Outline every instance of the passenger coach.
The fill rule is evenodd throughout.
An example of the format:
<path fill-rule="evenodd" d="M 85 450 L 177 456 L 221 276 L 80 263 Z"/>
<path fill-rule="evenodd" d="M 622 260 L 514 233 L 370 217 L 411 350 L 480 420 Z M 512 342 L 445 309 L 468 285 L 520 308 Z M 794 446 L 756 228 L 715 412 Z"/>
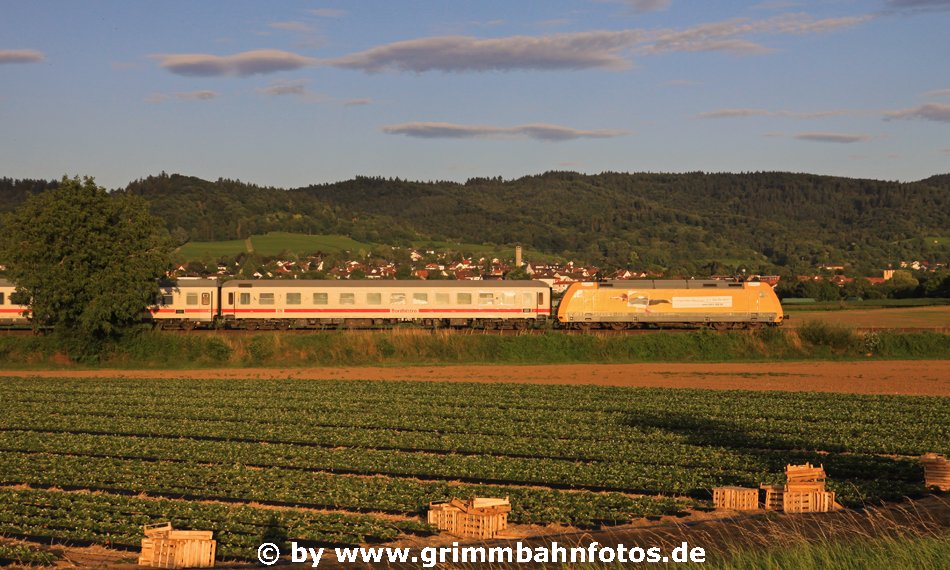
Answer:
<path fill-rule="evenodd" d="M 15 286 L 7 280 L 0 279 L 0 327 L 15 327 L 25 326 L 29 324 L 27 316 L 29 312 L 29 307 L 24 305 L 19 305 L 12 302 L 11 297 L 15 290 Z"/>
<path fill-rule="evenodd" d="M 541 281 L 389 281 L 240 280 L 225 282 L 221 287 L 221 317 L 226 326 L 237 328 L 363 328 L 386 327 L 408 322 L 427 327 L 529 328 L 545 321 L 550 315 L 551 300 L 549 287 Z"/>
<path fill-rule="evenodd" d="M 160 294 L 156 304 L 148 309 L 148 318 L 161 328 L 182 329 L 188 330 L 201 326 L 209 327 L 214 325 L 220 304 L 219 299 L 219 285 L 217 281 L 212 279 L 182 279 L 174 284 L 160 284 Z"/>

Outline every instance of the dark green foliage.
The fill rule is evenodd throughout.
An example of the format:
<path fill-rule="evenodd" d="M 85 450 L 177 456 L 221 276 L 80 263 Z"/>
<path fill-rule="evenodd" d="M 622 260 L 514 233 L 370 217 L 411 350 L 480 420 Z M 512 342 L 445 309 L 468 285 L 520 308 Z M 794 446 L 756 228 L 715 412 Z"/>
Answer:
<path fill-rule="evenodd" d="M 31 196 L 3 220 L 3 231 L 0 235 L 0 256 L 8 265 L 7 276 L 17 287 L 17 301 L 32 305 L 34 329 L 50 328 L 70 356 L 86 358 L 96 355 L 106 342 L 117 337 L 131 325 L 141 320 L 145 308 L 152 302 L 157 291 L 157 278 L 163 275 L 168 265 L 168 238 L 161 220 L 149 215 L 146 201 L 131 195 L 110 195 L 90 178 L 64 178 L 55 189 Z"/>
<path fill-rule="evenodd" d="M 411 239 L 442 238 L 471 243 L 518 244 L 543 253 L 565 256 L 604 267 L 624 267 L 688 275 L 746 273 L 809 273 L 820 263 L 848 264 L 855 274 L 872 275 L 902 258 L 946 263 L 950 258 L 945 232 L 950 223 L 950 176 L 936 176 L 917 182 L 905 183 L 774 172 L 735 174 L 651 174 L 551 172 L 507 181 L 497 178 L 475 178 L 463 184 L 362 177 L 343 182 L 284 190 L 221 179 L 211 182 L 191 177 L 164 174 L 135 181 L 123 191 L 147 198 L 152 212 L 163 217 L 178 242 L 238 239 L 270 231 L 348 235 L 356 240 L 404 246 Z M 40 192 L 53 182 L 0 180 L 0 209 L 23 199 L 27 192 Z M 939 283 L 930 283 L 929 290 L 940 289 Z"/>

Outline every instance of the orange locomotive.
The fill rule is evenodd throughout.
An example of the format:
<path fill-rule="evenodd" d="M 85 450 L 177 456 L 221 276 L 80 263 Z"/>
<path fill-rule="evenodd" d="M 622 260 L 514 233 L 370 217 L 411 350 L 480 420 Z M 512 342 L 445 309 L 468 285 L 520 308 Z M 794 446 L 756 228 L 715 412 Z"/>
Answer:
<path fill-rule="evenodd" d="M 712 280 L 618 280 L 601 282 L 579 282 L 571 284 L 562 298 L 557 314 L 557 320 L 562 328 L 604 328 L 619 329 L 648 326 L 710 326 L 717 329 L 738 328 L 781 324 L 785 317 L 779 300 L 768 284 L 756 282 L 735 282 Z"/>

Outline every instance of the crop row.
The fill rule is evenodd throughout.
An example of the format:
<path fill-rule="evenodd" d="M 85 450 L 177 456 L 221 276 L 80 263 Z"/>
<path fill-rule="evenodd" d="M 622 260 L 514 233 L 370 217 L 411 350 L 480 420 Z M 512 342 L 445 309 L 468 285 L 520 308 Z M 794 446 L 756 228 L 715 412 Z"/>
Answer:
<path fill-rule="evenodd" d="M 71 400 L 85 402 L 107 400 L 118 402 L 129 400 L 151 404 L 167 403 L 169 394 L 196 403 L 202 402 L 215 406 L 227 402 L 234 411 L 243 408 L 260 409 L 277 408 L 298 411 L 313 411 L 314 404 L 330 408 L 354 402 L 367 408 L 392 405 L 414 407 L 423 413 L 427 407 L 449 407 L 497 410 L 563 410 L 609 412 L 630 412 L 632 403 L 641 409 L 650 409 L 688 406 L 696 411 L 719 412 L 729 415 L 739 412 L 748 417 L 821 419 L 825 417 L 824 407 L 831 406 L 842 416 L 916 412 L 937 402 L 940 398 L 840 394 L 687 390 L 585 386 L 548 386 L 505 384 L 501 385 L 347 381 L 343 382 L 323 381 L 319 382 L 231 380 L 211 383 L 182 379 L 143 380 L 131 385 L 122 380 L 48 380 L 33 378 L 8 379 L 14 401 L 60 401 L 63 394 L 69 394 Z"/>
<path fill-rule="evenodd" d="M 70 455 L 99 456 L 107 449 L 110 457 L 163 461 L 187 461 L 197 463 L 233 464 L 367 475 L 378 474 L 400 477 L 581 488 L 606 489 L 628 492 L 701 495 L 716 484 L 762 481 L 778 473 L 787 457 L 773 452 L 764 452 L 768 457 L 743 456 L 713 448 L 678 445 L 660 452 L 642 447 L 636 458 L 626 457 L 616 461 L 597 461 L 583 462 L 552 459 L 497 456 L 488 454 L 465 455 L 352 448 L 329 448 L 270 443 L 242 442 L 17 431 L 0 432 L 0 451 L 39 452 Z M 866 478 L 869 460 L 879 468 L 872 478 L 893 478 L 919 482 L 921 474 L 918 466 L 906 461 L 851 456 L 851 469 L 842 461 L 829 461 L 829 473 L 836 478 Z"/>
<path fill-rule="evenodd" d="M 390 520 L 364 515 L 318 513 L 291 509 L 277 510 L 238 506 L 155 499 L 144 499 L 111 495 L 0 488 L 0 535 L 25 536 L 35 540 L 78 543 L 108 543 L 114 546 L 135 549 L 140 546 L 143 525 L 170 522 L 177 528 L 195 528 L 214 531 L 220 553 L 226 557 L 248 558 L 265 538 L 284 535 L 297 540 L 330 545 L 352 545 L 393 540 L 403 533 L 426 534 L 430 532 L 429 527 L 413 521 Z"/>
<path fill-rule="evenodd" d="M 8 452 L 0 453 L 0 484 L 22 484 L 86 489 L 125 493 L 146 493 L 163 496 L 265 503 L 302 507 L 418 515 L 422 513 L 430 501 L 479 496 L 511 496 L 514 507 L 512 521 L 541 524 L 558 523 L 587 526 L 628 521 L 637 518 L 678 512 L 687 502 L 659 497 L 632 497 L 619 493 L 574 492 L 496 485 L 453 484 L 441 481 L 425 481 L 377 476 L 361 477 L 275 468 L 260 468 L 234 464 L 198 464 L 187 462 L 156 462 L 128 459 Z"/>
<path fill-rule="evenodd" d="M 914 455 L 929 451 L 945 451 L 950 440 L 950 418 L 943 423 L 941 406 L 922 408 L 916 413 L 844 417 L 839 410 L 828 410 L 823 421 L 765 419 L 740 415 L 704 415 L 687 407 L 671 407 L 660 412 L 651 412 L 644 408 L 625 413 L 576 412 L 568 409 L 558 412 L 539 412 L 535 415 L 491 414 L 469 408 L 421 409 L 391 405 L 387 407 L 340 409 L 316 409 L 303 415 L 280 409 L 270 412 L 263 408 L 255 411 L 236 410 L 223 403 L 218 408 L 192 405 L 183 410 L 176 400 L 137 409 L 134 417 L 159 421 L 219 421 L 248 423 L 265 433 L 286 430 L 288 425 L 300 428 L 342 428 L 407 431 L 420 431 L 456 434 L 613 442 L 636 441 L 646 437 L 652 442 L 659 440 L 740 448 L 792 449 Z M 87 404 L 67 400 L 62 402 L 10 404 L 17 416 L 0 420 L 0 427 L 31 428 L 31 423 L 51 414 L 74 415 L 95 415 L 111 418 L 127 417 L 136 406 L 107 401 Z"/>

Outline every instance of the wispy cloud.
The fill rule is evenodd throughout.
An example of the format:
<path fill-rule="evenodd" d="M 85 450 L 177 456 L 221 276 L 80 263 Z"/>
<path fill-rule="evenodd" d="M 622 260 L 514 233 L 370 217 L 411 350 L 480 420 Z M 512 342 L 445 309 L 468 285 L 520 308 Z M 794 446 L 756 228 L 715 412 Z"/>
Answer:
<path fill-rule="evenodd" d="M 218 97 L 218 93 L 211 90 L 199 90 L 188 92 L 179 92 L 171 94 L 159 93 L 154 93 L 145 98 L 146 103 L 156 104 L 163 103 L 171 99 L 207 101 Z"/>
<path fill-rule="evenodd" d="M 756 117 L 760 116 L 769 117 L 776 117 L 800 119 L 815 119 L 854 114 L 857 113 L 855 111 L 841 110 L 812 112 L 776 111 L 754 108 L 728 108 L 714 111 L 701 113 L 694 118 L 701 119 L 734 118 Z"/>
<path fill-rule="evenodd" d="M 312 27 L 307 23 L 296 21 L 287 21 L 283 22 L 273 22 L 268 25 L 270 28 L 284 31 L 288 31 L 305 33 L 309 33 L 313 31 Z"/>
<path fill-rule="evenodd" d="M 503 127 L 479 125 L 464 125 L 441 122 L 414 122 L 383 127 L 383 132 L 421 138 L 452 138 L 457 139 L 480 138 L 525 138 L 553 142 L 557 142 L 585 138 L 611 138 L 630 134 L 626 131 L 614 130 L 582 130 L 557 125 L 543 124 L 529 124 L 511 127 Z"/>
<path fill-rule="evenodd" d="M 950 122 L 950 104 L 934 103 L 929 103 L 908 109 L 886 112 L 885 115 L 885 120 L 896 119 L 916 119 L 940 122 Z"/>
<path fill-rule="evenodd" d="M 290 52 L 272 49 L 263 49 L 244 52 L 228 56 L 219 56 L 208 54 L 157 54 L 150 57 L 158 61 L 162 68 L 179 75 L 200 77 L 223 76 L 246 76 L 298 69 L 317 64 L 317 60 Z"/>
<path fill-rule="evenodd" d="M 748 36 L 822 33 L 858 25 L 874 16 L 816 19 L 806 14 L 786 14 L 762 20 L 741 19 L 703 24 L 681 30 L 664 29 L 660 30 L 632 29 L 613 31 L 602 30 L 529 36 L 514 36 L 486 39 L 461 35 L 438 36 L 393 42 L 333 59 L 321 60 L 275 49 L 256 50 L 225 56 L 206 54 L 161 54 L 152 56 L 163 68 L 180 75 L 205 77 L 226 75 L 243 76 L 298 69 L 308 66 L 323 65 L 373 72 L 392 71 L 426 72 L 430 71 L 465 72 L 540 70 L 626 69 L 632 66 L 631 56 L 646 56 L 674 52 L 720 51 L 741 54 L 763 54 L 774 50 L 753 40 Z M 302 30 L 297 22 L 279 22 L 271 25 L 287 29 Z"/>
<path fill-rule="evenodd" d="M 932 90 L 924 93 L 923 96 L 929 98 L 935 98 L 950 97 L 950 88 L 942 89 Z"/>
<path fill-rule="evenodd" d="M 35 50 L 28 49 L 26 50 L 0 50 L 0 65 L 5 64 L 18 64 L 37 63 L 44 60 L 45 56 L 42 52 Z"/>
<path fill-rule="evenodd" d="M 808 141 L 847 144 L 867 141 L 872 139 L 869 135 L 859 134 L 829 133 L 830 132 L 807 132 L 794 135 L 795 139 Z"/>
<path fill-rule="evenodd" d="M 307 86 L 309 82 L 305 79 L 292 80 L 276 82 L 266 87 L 258 88 L 257 91 L 263 94 L 276 97 L 287 96 L 297 97 L 310 102 L 324 103 L 332 100 L 330 97 L 315 91 L 310 90 Z"/>
<path fill-rule="evenodd" d="M 635 12 L 639 13 L 646 12 L 659 11 L 668 9 L 671 4 L 671 0 L 623 0 L 623 3 L 630 7 Z"/>
<path fill-rule="evenodd" d="M 353 106 L 363 106 L 372 104 L 372 99 L 368 98 L 358 98 L 354 99 L 350 99 L 343 102 L 344 106 L 352 107 Z"/>
<path fill-rule="evenodd" d="M 324 8 L 320 8 L 314 9 L 308 11 L 309 14 L 322 18 L 333 18 L 333 19 L 345 17 L 348 13 L 345 11 L 340 9 Z"/>
<path fill-rule="evenodd" d="M 618 69 L 628 67 L 629 63 L 619 52 L 635 43 L 642 35 L 637 31 L 596 31 L 538 36 L 521 36 L 493 39 L 480 39 L 467 36 L 442 36 L 395 42 L 333 60 L 327 63 L 335 66 L 373 72 L 392 70 L 420 72 L 433 71 L 548 70 L 604 68 Z"/>
<path fill-rule="evenodd" d="M 887 0 L 885 4 L 890 10 L 901 11 L 946 10 L 950 9 L 950 3 L 946 0 Z"/>

